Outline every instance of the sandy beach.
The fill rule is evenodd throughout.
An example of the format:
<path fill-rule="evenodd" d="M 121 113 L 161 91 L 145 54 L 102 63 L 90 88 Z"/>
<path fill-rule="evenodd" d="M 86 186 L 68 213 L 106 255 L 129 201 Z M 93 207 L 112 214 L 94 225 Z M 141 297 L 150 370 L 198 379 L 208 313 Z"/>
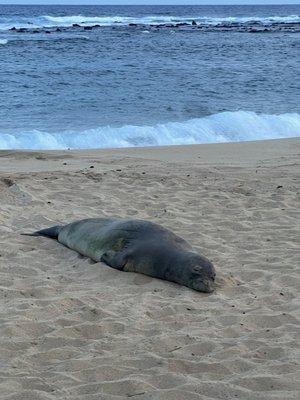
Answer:
<path fill-rule="evenodd" d="M 299 160 L 300 138 L 254 142 L 130 149 L 36 152 L 16 151 L 0 151 L 0 398 L 4 400 L 63 400 L 135 399 L 184 400 L 211 399 L 284 400 L 299 399 L 299 256 L 299 197 Z M 94 263 L 50 239 L 20 236 L 20 232 L 27 232 L 78 219 L 99 216 L 116 216 L 148 219 L 169 228 L 190 242 L 196 250 L 213 261 L 217 272 L 216 291 L 209 295 L 139 274 L 120 272 L 100 263 Z"/>

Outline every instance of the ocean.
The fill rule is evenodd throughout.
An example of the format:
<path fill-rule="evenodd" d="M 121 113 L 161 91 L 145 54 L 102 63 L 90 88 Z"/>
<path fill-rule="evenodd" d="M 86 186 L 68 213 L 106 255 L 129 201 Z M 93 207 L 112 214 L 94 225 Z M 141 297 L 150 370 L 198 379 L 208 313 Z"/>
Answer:
<path fill-rule="evenodd" d="M 292 137 L 300 135 L 299 55 L 300 21 L 300 5 L 272 6 L 8 6 L 0 5 L 0 149 L 50 149 L 123 147 L 223 142 Z"/>

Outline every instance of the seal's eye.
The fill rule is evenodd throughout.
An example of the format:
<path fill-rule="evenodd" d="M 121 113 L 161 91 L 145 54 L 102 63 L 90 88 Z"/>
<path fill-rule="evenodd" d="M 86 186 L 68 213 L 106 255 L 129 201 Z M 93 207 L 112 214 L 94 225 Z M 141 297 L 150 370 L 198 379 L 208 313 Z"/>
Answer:
<path fill-rule="evenodd" d="M 202 271 L 202 267 L 198 266 L 195 266 L 193 269 L 194 272 L 201 272 Z"/>

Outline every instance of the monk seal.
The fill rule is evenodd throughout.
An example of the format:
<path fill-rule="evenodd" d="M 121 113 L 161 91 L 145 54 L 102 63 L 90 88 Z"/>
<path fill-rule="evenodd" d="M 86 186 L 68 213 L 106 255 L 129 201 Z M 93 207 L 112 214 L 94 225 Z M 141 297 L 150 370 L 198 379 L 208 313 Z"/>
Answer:
<path fill-rule="evenodd" d="M 35 236 L 44 236 L 57 239 L 60 243 L 97 262 L 101 261 L 116 269 L 129 272 L 136 272 L 177 283 L 199 291 L 209 293 L 213 292 L 213 283 L 216 275 L 214 267 L 208 259 L 196 253 L 186 241 L 169 230 L 159 225 L 149 221 L 114 218 L 92 218 L 73 222 L 64 226 L 55 226 L 26 235 Z"/>

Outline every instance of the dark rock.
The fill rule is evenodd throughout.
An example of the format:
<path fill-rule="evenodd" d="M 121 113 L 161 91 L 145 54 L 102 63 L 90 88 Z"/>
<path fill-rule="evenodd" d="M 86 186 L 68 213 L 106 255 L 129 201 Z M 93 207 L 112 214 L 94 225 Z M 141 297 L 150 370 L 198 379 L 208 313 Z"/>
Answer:
<path fill-rule="evenodd" d="M 12 179 L 8 178 L 3 178 L 3 180 L 2 180 L 6 186 L 10 187 L 14 185 L 15 183 Z"/>
<path fill-rule="evenodd" d="M 197 26 L 197 24 L 195 20 L 193 20 L 192 23 L 193 26 Z"/>
<path fill-rule="evenodd" d="M 78 24 L 74 24 L 71 26 L 76 27 L 80 27 L 80 25 Z"/>
<path fill-rule="evenodd" d="M 58 28 L 57 27 L 56 32 L 62 32 L 62 29 Z"/>
<path fill-rule="evenodd" d="M 129 26 L 134 27 L 138 26 L 137 25 L 136 23 L 129 23 Z"/>
<path fill-rule="evenodd" d="M 17 28 L 15 27 L 13 27 L 8 30 L 12 31 L 17 31 Z"/>
<path fill-rule="evenodd" d="M 85 25 L 84 30 L 91 30 L 94 28 L 91 26 L 86 26 Z"/>

